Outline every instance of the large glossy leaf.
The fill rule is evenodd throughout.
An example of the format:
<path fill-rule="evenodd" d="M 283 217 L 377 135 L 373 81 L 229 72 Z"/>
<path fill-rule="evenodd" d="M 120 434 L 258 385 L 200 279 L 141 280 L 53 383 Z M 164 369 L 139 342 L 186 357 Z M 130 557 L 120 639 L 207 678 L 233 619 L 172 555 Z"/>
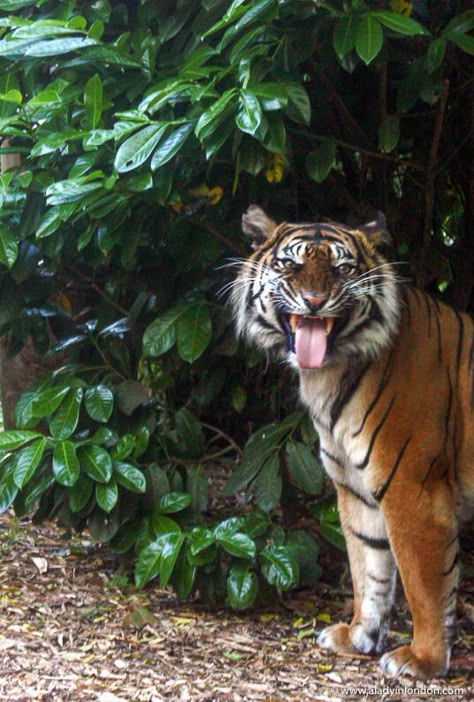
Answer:
<path fill-rule="evenodd" d="M 94 487 L 94 483 L 84 474 L 80 474 L 78 479 L 74 485 L 68 492 L 69 500 L 69 506 L 72 512 L 75 513 L 82 511 L 88 503 L 93 493 Z"/>
<path fill-rule="evenodd" d="M 118 488 L 117 483 L 113 477 L 107 484 L 97 483 L 95 489 L 95 495 L 97 503 L 101 509 L 107 513 L 111 512 L 117 503 L 118 499 Z"/>
<path fill-rule="evenodd" d="M 79 461 L 77 457 L 75 445 L 71 441 L 65 440 L 57 443 L 54 449 L 53 460 L 53 472 L 58 483 L 64 486 L 73 486 L 78 481 L 80 470 Z"/>
<path fill-rule="evenodd" d="M 177 492 L 171 492 L 162 496 L 159 501 L 158 506 L 159 511 L 164 514 L 170 514 L 182 511 L 191 505 L 192 499 L 191 495 L 187 493 Z"/>
<path fill-rule="evenodd" d="M 322 183 L 326 179 L 336 163 L 336 144 L 333 140 L 325 142 L 309 153 L 306 158 L 306 169 L 311 178 L 318 183 Z"/>
<path fill-rule="evenodd" d="M 378 144 L 379 148 L 382 153 L 389 153 L 395 149 L 398 144 L 400 136 L 400 120 L 399 115 L 387 115 L 378 128 Z"/>
<path fill-rule="evenodd" d="M 135 583 L 137 587 L 142 587 L 152 579 L 158 576 L 160 569 L 160 565 L 162 549 L 162 545 L 161 536 L 158 539 L 150 544 L 141 551 L 135 569 Z"/>
<path fill-rule="evenodd" d="M 282 479 L 280 473 L 280 463 L 278 454 L 274 452 L 266 461 L 259 472 L 255 480 L 255 488 L 256 502 L 259 508 L 268 512 L 272 510 L 278 503 L 280 499 L 282 491 Z"/>
<path fill-rule="evenodd" d="M 170 581 L 174 590 L 179 598 L 184 599 L 190 595 L 192 591 L 197 571 L 197 568 L 188 560 L 186 549 L 181 548 L 172 573 Z"/>
<path fill-rule="evenodd" d="M 118 483 L 130 491 L 137 493 L 144 493 L 146 489 L 146 479 L 142 471 L 130 464 L 119 461 L 114 461 L 113 466 L 115 477 Z"/>
<path fill-rule="evenodd" d="M 255 558 L 256 552 L 256 546 L 253 540 L 245 534 L 238 532 L 234 533 L 224 534 L 216 538 L 217 543 L 229 554 L 238 558 L 251 559 Z"/>
<path fill-rule="evenodd" d="M 313 495 L 320 494 L 323 486 L 323 476 L 321 466 L 314 453 L 309 446 L 300 442 L 289 441 L 286 446 L 286 457 L 288 469 L 291 477 L 296 485 L 307 493 Z"/>
<path fill-rule="evenodd" d="M 356 37 L 356 24 L 354 16 L 348 16 L 337 20 L 334 28 L 333 39 L 333 47 L 339 59 L 341 60 L 355 47 Z"/>
<path fill-rule="evenodd" d="M 0 225 L 0 262 L 8 268 L 10 269 L 15 262 L 18 256 L 18 244 L 14 232 L 3 225 Z"/>
<path fill-rule="evenodd" d="M 12 451 L 42 436 L 39 432 L 30 431 L 26 430 L 22 431 L 18 430 L 0 431 L 0 451 Z"/>
<path fill-rule="evenodd" d="M 262 119 L 262 111 L 260 103 L 255 94 L 249 90 L 242 90 L 240 94 L 240 110 L 236 117 L 236 123 L 241 131 L 254 135 L 260 126 Z"/>
<path fill-rule="evenodd" d="M 429 35 L 430 33 L 425 27 L 415 20 L 410 17 L 405 16 L 398 13 L 380 10 L 381 11 L 372 11 L 370 15 L 388 28 L 400 34 L 409 36 L 424 35 Z"/>
<path fill-rule="evenodd" d="M 177 331 L 176 322 L 182 314 L 185 308 L 182 304 L 173 307 L 155 319 L 147 328 L 143 336 L 143 350 L 146 355 L 153 356 L 159 356 L 165 353 L 175 344 L 177 336 Z"/>
<path fill-rule="evenodd" d="M 240 610 L 247 609 L 253 605 L 256 599 L 258 592 L 258 578 L 255 572 L 251 568 L 250 563 L 242 563 L 236 562 L 230 567 L 227 577 L 227 600 L 230 606 L 234 609 Z"/>
<path fill-rule="evenodd" d="M 0 513 L 5 512 L 11 506 L 17 495 L 19 489 L 14 480 L 14 471 L 16 464 L 16 459 L 14 459 L 8 464 L 3 466 L 3 473 L 0 479 Z"/>
<path fill-rule="evenodd" d="M 194 128 L 194 122 L 189 122 L 181 125 L 164 139 L 159 145 L 153 155 L 151 162 L 151 167 L 152 171 L 156 171 L 170 161 L 178 152 L 187 140 Z"/>
<path fill-rule="evenodd" d="M 378 54 L 382 48 L 383 44 L 383 32 L 382 27 L 378 20 L 371 14 L 366 14 L 360 18 L 357 24 L 356 35 L 356 42 L 355 46 L 357 54 L 365 64 L 370 64 Z"/>
<path fill-rule="evenodd" d="M 36 418 L 49 416 L 57 410 L 68 393 L 70 389 L 69 387 L 55 387 L 53 388 L 46 388 L 37 392 L 34 397 L 31 403 L 31 415 Z"/>
<path fill-rule="evenodd" d="M 99 125 L 101 118 L 103 106 L 103 90 L 102 81 L 98 73 L 87 81 L 84 91 L 84 104 L 88 120 L 88 128 L 95 129 Z"/>
<path fill-rule="evenodd" d="M 271 545 L 260 553 L 260 559 L 264 576 L 269 583 L 280 590 L 285 591 L 292 589 L 298 584 L 299 578 L 299 568 L 296 560 L 289 549 L 283 546 Z"/>
<path fill-rule="evenodd" d="M 42 438 L 36 440 L 26 447 L 22 449 L 20 453 L 16 456 L 16 463 L 13 476 L 14 482 L 19 489 L 22 489 L 30 480 L 33 476 L 42 459 L 47 443 L 47 438 Z"/>
<path fill-rule="evenodd" d="M 88 389 L 85 394 L 85 405 L 87 412 L 91 418 L 98 422 L 106 422 L 109 420 L 113 410 L 113 401 L 114 399 L 112 391 L 104 384 L 99 385 Z"/>
<path fill-rule="evenodd" d="M 174 532 L 160 537 L 162 541 L 162 547 L 160 565 L 160 585 L 163 589 L 167 586 L 178 558 L 185 539 L 184 534 Z"/>
<path fill-rule="evenodd" d="M 115 167 L 119 173 L 124 173 L 136 169 L 146 161 L 151 155 L 167 129 L 167 123 L 159 122 L 147 126 L 143 128 L 124 141 L 117 152 L 114 163 Z"/>
<path fill-rule="evenodd" d="M 208 307 L 206 303 L 194 303 L 185 308 L 177 320 L 177 344 L 178 352 L 182 359 L 190 363 L 192 363 L 199 358 L 207 347 L 211 339 L 212 329 L 211 321 Z"/>
<path fill-rule="evenodd" d="M 97 482 L 108 483 L 112 477 L 113 469 L 112 460 L 109 453 L 105 449 L 100 446 L 93 444 L 93 445 L 82 447 L 78 453 L 80 464 L 90 477 Z"/>
<path fill-rule="evenodd" d="M 311 107 L 308 95 L 304 88 L 297 83 L 287 83 L 285 85 L 288 95 L 288 104 L 286 111 L 293 120 L 308 126 L 311 119 Z"/>
<path fill-rule="evenodd" d="M 73 434 L 77 427 L 79 418 L 79 414 L 83 396 L 83 392 L 82 388 L 75 388 L 70 390 L 58 408 L 49 420 L 49 424 L 51 435 L 56 439 L 67 439 Z"/>

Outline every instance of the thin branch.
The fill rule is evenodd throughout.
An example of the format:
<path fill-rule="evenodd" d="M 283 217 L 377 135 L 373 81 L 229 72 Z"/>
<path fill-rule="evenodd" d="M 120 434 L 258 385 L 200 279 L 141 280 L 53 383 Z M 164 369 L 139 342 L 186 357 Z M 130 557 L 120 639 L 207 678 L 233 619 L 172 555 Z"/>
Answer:
<path fill-rule="evenodd" d="M 220 241 L 225 244 L 226 247 L 232 250 L 242 256 L 246 256 L 250 253 L 245 248 L 233 243 L 223 234 L 217 230 L 211 225 L 207 222 L 194 217 L 190 217 L 189 220 L 192 223 L 202 228 Z"/>
<path fill-rule="evenodd" d="M 116 302 L 103 290 L 97 284 L 94 279 L 84 273 L 78 269 L 74 267 L 69 265 L 67 268 L 75 275 L 79 278 L 88 283 L 89 286 L 112 307 L 120 312 L 125 316 L 130 312 Z"/>
<path fill-rule="evenodd" d="M 227 434 L 217 427 L 206 423 L 202 423 L 202 426 L 208 429 L 213 432 L 217 435 L 225 440 L 235 451 L 239 456 L 239 458 L 242 458 L 243 454 L 242 450 L 234 440 Z"/>
<path fill-rule="evenodd" d="M 420 252 L 420 258 L 418 263 L 417 282 L 419 285 L 423 283 L 421 271 L 423 263 L 426 259 L 429 250 L 433 223 L 434 195 L 436 176 L 436 167 L 441 136 L 449 90 L 449 81 L 446 79 L 442 81 L 440 97 L 433 132 L 432 140 L 429 153 L 427 165 L 427 174 L 425 188 L 425 212 L 422 244 Z"/>

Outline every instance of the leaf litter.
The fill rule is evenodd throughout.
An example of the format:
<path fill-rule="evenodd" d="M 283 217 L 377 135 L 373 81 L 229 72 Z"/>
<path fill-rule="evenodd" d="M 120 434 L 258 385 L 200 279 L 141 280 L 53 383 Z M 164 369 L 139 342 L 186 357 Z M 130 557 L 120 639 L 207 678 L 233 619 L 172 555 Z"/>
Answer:
<path fill-rule="evenodd" d="M 161 702 L 167 700 L 198 702 L 281 702 L 286 700 L 328 702 L 343 700 L 407 699 L 405 692 L 416 685 L 410 680 L 397 681 L 383 676 L 372 656 L 335 656 L 316 647 L 314 637 L 326 624 L 350 613 L 350 591 L 335 591 L 334 583 L 321 583 L 318 594 L 306 591 L 287 595 L 266 610 L 235 614 L 228 610 L 212 611 L 198 602 L 182 603 L 171 592 L 160 590 L 152 583 L 143 591 L 136 590 L 120 572 L 115 558 L 106 548 L 93 543 L 87 535 L 75 536 L 51 524 L 35 525 L 7 514 L 0 517 L 0 697 L 3 702 Z M 433 688 L 460 688 L 459 700 L 474 700 L 472 646 L 474 639 L 474 576 L 471 562 L 463 579 L 459 605 L 460 628 L 448 680 L 432 681 Z M 410 627 L 405 604 L 400 599 L 389 640 L 391 647 L 407 640 Z M 410 700 L 451 699 L 455 693 L 435 695 L 409 694 Z"/>

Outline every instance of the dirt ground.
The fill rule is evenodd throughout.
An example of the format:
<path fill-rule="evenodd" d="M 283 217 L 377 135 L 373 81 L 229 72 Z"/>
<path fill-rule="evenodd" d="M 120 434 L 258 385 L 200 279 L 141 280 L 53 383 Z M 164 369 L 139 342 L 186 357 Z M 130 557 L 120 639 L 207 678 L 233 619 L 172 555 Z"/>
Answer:
<path fill-rule="evenodd" d="M 182 604 L 171 594 L 152 587 L 137 592 L 117 569 L 117 564 L 107 550 L 92 543 L 87 535 L 73 537 L 50 524 L 39 527 L 4 514 L 0 519 L 0 701 L 5 702 L 90 702 L 230 701 L 271 702 L 290 700 L 334 702 L 340 700 L 474 700 L 474 664 L 472 656 L 474 637 L 474 578 L 463 580 L 459 603 L 460 629 L 448 680 L 434 680 L 424 692 L 419 681 L 386 679 L 378 670 L 376 660 L 365 655 L 355 658 L 331 655 L 316 648 L 313 635 L 327 623 L 347 615 L 351 604 L 347 594 L 322 584 L 318 593 L 301 592 L 265 611 L 236 615 L 229 611 L 212 612 L 196 603 Z M 393 646 L 407 639 L 410 625 L 403 603 L 399 605 L 388 643 Z"/>

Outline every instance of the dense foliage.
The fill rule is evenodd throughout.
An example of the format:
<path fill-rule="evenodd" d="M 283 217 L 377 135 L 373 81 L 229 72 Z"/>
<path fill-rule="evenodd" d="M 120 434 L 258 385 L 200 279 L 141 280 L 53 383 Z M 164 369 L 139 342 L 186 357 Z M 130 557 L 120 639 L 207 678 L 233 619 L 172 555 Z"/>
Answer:
<path fill-rule="evenodd" d="M 467 307 L 472 291 L 472 208 L 467 199 L 472 175 L 471 95 L 474 12 L 463 2 L 256 0 L 197 0 L 123 2 L 0 0 L 0 126 L 4 171 L 0 179 L 0 332 L 7 341 L 9 357 L 21 353 L 28 340 L 55 368 L 22 394 L 15 412 L 15 425 L 1 435 L 0 507 L 13 507 L 20 515 L 35 509 L 37 519 L 56 517 L 65 525 L 88 529 L 119 553 L 134 550 L 138 585 L 158 576 L 184 597 L 196 589 L 210 598 L 225 597 L 233 608 L 251 606 L 263 582 L 282 590 L 317 579 L 318 544 L 305 532 L 282 529 L 281 513 L 287 522 L 303 507 L 318 520 L 321 534 L 342 546 L 332 501 L 323 497 L 322 474 L 314 453 L 315 434 L 303 412 L 295 410 L 295 385 L 283 369 L 268 371 L 261 356 L 236 344 L 224 291 L 234 272 L 229 258 L 246 256 L 247 246 L 240 233 L 240 216 L 250 202 L 259 202 L 277 218 L 332 218 L 352 222 L 370 219 L 378 208 L 386 213 L 399 256 L 411 261 L 418 282 L 432 285 Z M 229 501 L 229 516 L 209 512 L 208 470 L 218 462 L 229 468 L 241 459 L 226 488 L 227 495 L 247 487 L 253 507 L 234 517 L 235 501 Z"/>

